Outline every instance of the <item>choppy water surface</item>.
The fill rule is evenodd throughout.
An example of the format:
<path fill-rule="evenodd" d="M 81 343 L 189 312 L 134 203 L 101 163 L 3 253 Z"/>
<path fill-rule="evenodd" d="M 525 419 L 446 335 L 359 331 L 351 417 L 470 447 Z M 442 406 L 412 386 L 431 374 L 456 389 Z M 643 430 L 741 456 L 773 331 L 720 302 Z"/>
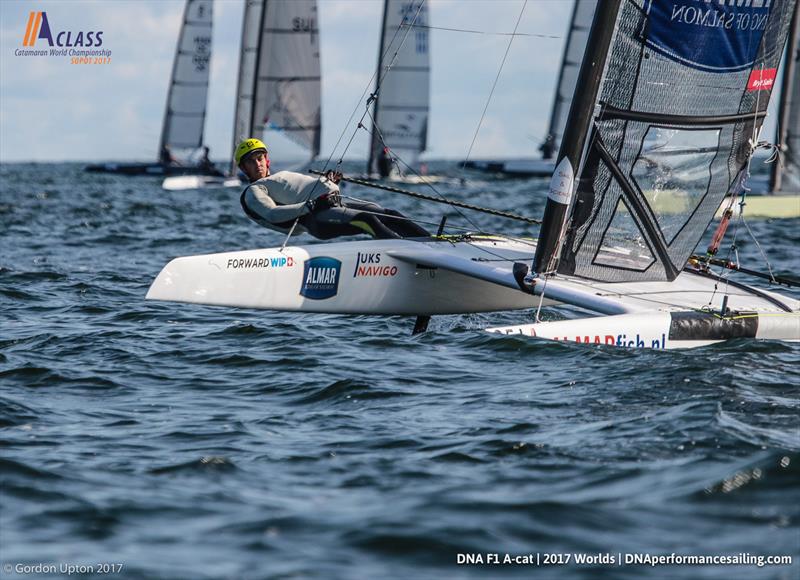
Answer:
<path fill-rule="evenodd" d="M 412 319 L 305 315 L 144 302 L 147 286 L 165 263 L 174 256 L 278 245 L 283 239 L 245 219 L 235 191 L 164 192 L 156 179 L 91 176 L 74 164 L 0 167 L 0 304 L 3 310 L 0 337 L 0 560 L 4 578 L 58 577 L 64 572 L 18 574 L 16 565 L 93 565 L 82 577 L 100 577 L 98 564 L 123 564 L 110 578 L 465 578 L 502 576 L 556 578 L 798 578 L 800 566 L 800 345 L 743 341 L 691 351 L 647 352 L 560 344 L 482 333 L 482 327 L 530 319 L 530 313 L 438 317 L 425 335 L 410 337 Z M 539 217 L 543 204 L 544 181 L 473 181 L 437 186 L 447 196 Z M 638 555 L 791 555 L 795 563 L 782 566 L 708 566 L 576 564 L 573 555 Z M 798 221 L 751 222 L 751 228 L 779 271 L 796 273 L 800 267 Z M 373 199 L 436 223 L 444 208 L 375 192 Z M 540 557 L 540 565 L 459 565 L 459 554 L 488 554 Z M 472 214 L 478 226 L 522 235 L 525 226 Z M 762 270 L 756 245 L 739 233 L 741 260 Z M 543 566 L 544 554 L 572 555 L 569 564 Z"/>

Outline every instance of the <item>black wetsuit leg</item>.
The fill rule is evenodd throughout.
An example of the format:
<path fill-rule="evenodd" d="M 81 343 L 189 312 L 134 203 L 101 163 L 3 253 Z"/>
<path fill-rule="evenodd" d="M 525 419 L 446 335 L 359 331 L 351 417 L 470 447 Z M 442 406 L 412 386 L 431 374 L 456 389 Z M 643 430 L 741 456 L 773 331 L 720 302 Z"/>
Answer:
<path fill-rule="evenodd" d="M 367 233 L 375 238 L 382 239 L 400 238 L 400 236 L 381 222 L 373 213 L 365 213 L 365 208 L 356 209 L 343 206 L 341 207 L 333 207 L 306 215 L 300 219 L 300 223 L 315 237 L 325 240 L 340 236 L 353 235 Z M 373 204 L 367 204 L 375 207 L 381 209 Z M 368 211 L 376 211 L 371 207 Z"/>
<path fill-rule="evenodd" d="M 395 210 L 383 208 L 382 213 L 387 215 L 378 216 L 378 219 L 402 237 L 430 237 L 430 233 L 422 227 L 410 220 L 400 212 Z"/>
<path fill-rule="evenodd" d="M 401 213 L 395 210 L 387 209 L 375 203 L 358 200 L 348 199 L 345 204 L 348 209 L 352 209 L 360 211 L 375 218 L 384 226 L 390 230 L 396 235 L 391 237 L 429 237 L 430 233 L 409 219 Z"/>

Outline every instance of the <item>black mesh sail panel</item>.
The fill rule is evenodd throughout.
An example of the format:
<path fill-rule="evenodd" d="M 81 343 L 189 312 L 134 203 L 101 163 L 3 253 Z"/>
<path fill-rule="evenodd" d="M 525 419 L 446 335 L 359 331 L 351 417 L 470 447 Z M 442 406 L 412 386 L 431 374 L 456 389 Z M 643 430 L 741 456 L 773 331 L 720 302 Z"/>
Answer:
<path fill-rule="evenodd" d="M 750 156 L 750 142 L 763 122 L 796 0 L 624 0 L 618 14 L 577 187 L 567 238 L 562 250 L 558 272 L 603 281 L 671 280 L 677 276 L 704 233 L 726 193 L 737 187 Z"/>

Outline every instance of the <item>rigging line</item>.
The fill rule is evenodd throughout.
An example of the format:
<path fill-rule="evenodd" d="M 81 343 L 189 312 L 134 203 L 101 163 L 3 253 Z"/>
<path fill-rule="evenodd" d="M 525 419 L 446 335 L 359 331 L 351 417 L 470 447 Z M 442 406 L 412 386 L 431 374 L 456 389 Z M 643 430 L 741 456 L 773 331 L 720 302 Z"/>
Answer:
<path fill-rule="evenodd" d="M 360 185 L 406 195 L 425 200 L 452 205 L 457 205 L 464 208 L 491 214 L 528 223 L 539 224 L 540 220 L 523 216 L 509 212 L 474 205 L 463 202 L 458 202 L 454 200 L 443 199 L 409 190 L 379 184 L 356 178 L 342 177 L 342 180 Z M 313 174 L 320 174 L 321 172 L 314 170 L 308 171 Z"/>
<path fill-rule="evenodd" d="M 428 181 L 391 149 L 387 144 L 380 128 L 370 110 L 368 102 L 365 113 L 369 116 L 373 130 L 377 135 L 378 139 L 383 147 L 391 153 L 393 158 L 403 164 L 407 170 L 421 178 L 427 187 L 443 201 L 451 205 L 451 208 L 476 229 L 483 234 L 483 231 L 477 222 L 468 216 L 449 201 L 433 184 Z M 399 46 L 393 59 L 386 71 L 387 73 L 397 58 L 399 51 Z M 413 21 L 411 25 L 406 25 L 401 22 L 400 26 L 407 26 L 409 30 L 415 26 Z M 391 40 L 390 47 L 394 40 Z M 363 115 L 361 121 L 363 122 L 364 118 Z M 359 126 L 363 126 L 360 122 Z"/>
<path fill-rule="evenodd" d="M 341 142 L 350 124 L 356 113 L 361 102 L 371 86 L 373 80 L 378 73 L 377 69 L 371 77 L 341 133 L 336 143 L 323 167 L 323 175 L 328 168 L 336 150 Z M 364 118 L 363 114 L 360 121 L 343 152 L 336 167 L 341 165 L 343 158 L 353 141 L 358 130 L 362 125 Z M 295 220 L 287 235 L 282 247 L 284 248 L 299 222 L 299 215 Z M 410 30 L 410 27 L 406 32 L 395 54 L 395 59 L 400 49 L 404 44 Z M 379 91 L 383 79 L 390 68 L 387 67 L 386 72 L 379 78 L 376 89 L 375 94 Z M 415 22 L 426 0 L 422 0 L 415 14 L 412 24 Z M 401 27 L 398 26 L 389 44 L 390 47 L 395 39 Z M 312 195 L 320 181 L 318 179 L 312 190 Z M 369 109 L 370 100 L 368 100 L 366 109 Z M 386 54 L 390 51 L 387 47 Z"/>
<path fill-rule="evenodd" d="M 385 141 L 379 127 L 371 113 L 369 113 L 370 118 L 373 127 L 373 131 L 376 131 L 381 144 L 391 153 L 394 158 L 405 166 L 408 171 L 423 179 L 424 183 L 437 195 L 441 198 L 441 200 L 448 203 L 454 211 L 481 233 L 484 233 L 476 221 L 468 216 L 454 205 L 430 182 L 421 175 L 412 167 L 407 163 L 388 146 Z"/>
<path fill-rule="evenodd" d="M 375 91 L 366 102 L 365 112 L 362 115 L 356 127 L 341 156 L 337 166 L 341 164 L 344 156 L 351 145 L 358 130 L 363 127 L 363 122 L 369 112 L 369 108 L 373 100 L 379 93 L 384 80 L 391 68 L 407 38 L 412 27 L 408 25 L 400 44 L 395 50 L 392 60 L 383 72 L 376 70 L 370 79 L 342 133 L 339 140 L 334 148 L 328 161 L 333 157 L 333 152 L 338 146 L 356 112 L 361 101 L 372 85 L 373 80 L 378 76 Z M 389 53 L 399 32 L 403 28 L 402 22 L 396 29 L 382 57 L 386 57 Z M 412 21 L 412 26 L 417 20 L 426 0 L 422 0 L 419 5 Z"/>
<path fill-rule="evenodd" d="M 467 162 L 469 159 L 487 110 L 498 82 L 513 41 L 515 37 L 512 35 L 509 40 L 508 44 L 499 69 L 495 79 L 491 90 L 472 140 L 466 157 L 462 165 L 462 171 L 465 170 Z M 525 9 L 528 0 L 525 0 L 517 20 L 514 30 L 515 35 L 518 27 Z"/>
<path fill-rule="evenodd" d="M 477 221 L 471 218 L 462 211 L 441 193 L 432 183 L 428 181 L 398 155 L 395 154 L 393 150 L 388 148 L 385 143 L 381 134 L 379 133 L 381 141 L 398 161 L 404 165 L 409 171 L 418 177 L 423 178 L 425 183 L 442 201 L 447 203 L 457 213 L 474 228 L 480 233 L 485 233 Z"/>
<path fill-rule="evenodd" d="M 499 36 L 514 36 L 540 38 L 553 39 L 562 39 L 563 36 L 543 34 L 534 33 L 500 32 L 483 31 L 477 30 L 452 28 L 446 27 L 438 27 L 418 24 L 414 25 L 401 24 L 401 26 L 410 26 L 414 28 L 421 28 L 446 31 Z"/>
<path fill-rule="evenodd" d="M 761 255 L 764 260 L 768 270 L 772 282 L 777 283 L 777 281 L 774 274 L 770 263 L 765 253 L 748 224 L 742 215 L 742 222 L 756 245 Z"/>

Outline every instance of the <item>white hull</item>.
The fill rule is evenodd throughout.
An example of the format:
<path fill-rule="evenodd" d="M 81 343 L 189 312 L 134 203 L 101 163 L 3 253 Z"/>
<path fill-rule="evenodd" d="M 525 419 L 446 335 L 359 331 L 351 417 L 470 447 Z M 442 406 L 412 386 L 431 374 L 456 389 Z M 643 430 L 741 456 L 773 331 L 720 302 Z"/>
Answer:
<path fill-rule="evenodd" d="M 700 347 L 736 338 L 774 339 L 795 342 L 800 341 L 800 312 L 787 313 L 751 314 L 746 317 L 738 316 L 721 317 L 717 314 L 692 312 L 652 312 L 654 313 L 627 314 L 491 328 L 487 332 L 506 334 L 518 334 L 557 341 L 584 344 L 663 350 Z"/>
<path fill-rule="evenodd" d="M 453 314 L 530 308 L 538 304 L 539 299 L 513 288 L 502 288 L 493 283 L 444 269 L 416 264 L 413 258 L 393 258 L 391 252 L 416 255 L 437 254 L 443 250 L 468 261 L 472 258 L 495 258 L 494 252 L 510 258 L 499 266 L 510 272 L 513 259 L 530 263 L 534 248 L 531 244 L 499 238 L 487 238 L 468 242 L 389 240 L 378 240 L 315 244 L 300 246 L 252 250 L 177 258 L 167 264 L 150 287 L 146 299 L 286 311 L 386 315 L 396 314 L 417 315 Z"/>
<path fill-rule="evenodd" d="M 543 293 L 542 305 L 569 304 L 602 314 L 596 317 L 489 328 L 490 332 L 626 347 L 663 349 L 696 347 L 737 337 L 800 341 L 800 301 L 733 283 L 729 284 L 692 272 L 683 272 L 673 282 L 598 282 L 561 276 L 534 285 L 533 294 L 521 292 L 512 272 L 514 262 L 530 264 L 536 246 L 529 240 L 515 240 L 499 237 L 473 237 L 462 239 L 387 240 L 357 241 L 241 251 L 177 258 L 166 265 L 148 290 L 147 299 L 212 305 L 303 312 L 379 315 L 440 315 L 536 308 Z M 727 316 L 721 316 L 723 296 L 727 296 Z"/>
<path fill-rule="evenodd" d="M 208 188 L 239 188 L 243 187 L 242 181 L 235 177 L 230 178 L 207 176 L 197 175 L 195 176 L 179 176 L 169 177 L 164 180 L 162 184 L 162 189 L 175 191 L 203 189 Z"/>

